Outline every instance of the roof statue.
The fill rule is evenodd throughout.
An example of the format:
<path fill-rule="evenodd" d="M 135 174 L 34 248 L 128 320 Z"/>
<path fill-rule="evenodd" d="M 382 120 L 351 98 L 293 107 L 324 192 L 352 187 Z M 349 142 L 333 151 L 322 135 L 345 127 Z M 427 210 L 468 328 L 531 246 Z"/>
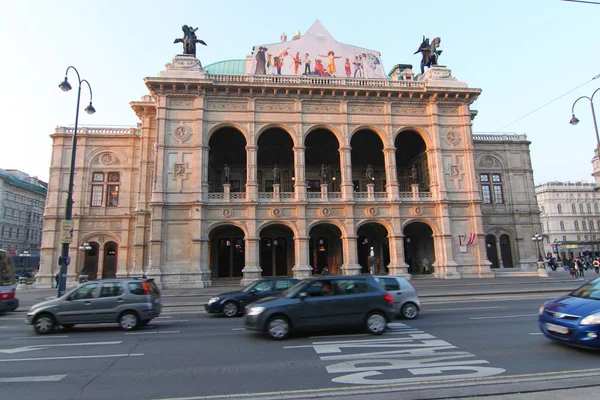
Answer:
<path fill-rule="evenodd" d="M 281 41 L 282 42 L 286 42 L 287 40 L 287 36 L 285 32 L 283 32 L 280 37 Z"/>
<path fill-rule="evenodd" d="M 196 42 L 206 46 L 206 44 L 203 40 L 197 39 L 196 32 L 198 29 L 187 25 L 183 25 L 182 30 L 184 33 L 184 37 L 175 39 L 174 43 L 183 43 L 183 54 L 192 55 L 196 58 Z"/>
<path fill-rule="evenodd" d="M 413 54 L 422 53 L 422 59 L 420 64 L 421 68 L 421 72 L 423 75 L 425 66 L 429 67 L 438 65 L 438 58 L 441 54 L 443 50 L 437 50 L 441 42 L 441 38 L 437 37 L 429 44 L 429 38 L 425 38 L 423 35 L 423 40 L 417 51 Z"/>
<path fill-rule="evenodd" d="M 295 32 L 297 33 L 292 37 L 292 40 L 297 40 L 301 38 L 302 36 L 299 29 Z"/>

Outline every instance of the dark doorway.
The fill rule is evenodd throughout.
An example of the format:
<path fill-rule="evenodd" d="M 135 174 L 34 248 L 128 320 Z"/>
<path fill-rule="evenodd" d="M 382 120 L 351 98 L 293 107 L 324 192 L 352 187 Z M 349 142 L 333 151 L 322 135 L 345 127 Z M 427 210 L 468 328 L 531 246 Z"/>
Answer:
<path fill-rule="evenodd" d="M 117 251 L 118 247 L 115 242 L 109 242 L 105 244 L 104 251 L 103 271 L 102 278 L 105 279 L 112 279 L 116 278 L 117 264 Z"/>
<path fill-rule="evenodd" d="M 351 144 L 352 179 L 360 192 L 367 192 L 367 184 L 373 183 L 375 192 L 381 192 L 385 191 L 386 180 L 384 154 L 383 153 L 383 142 L 376 132 L 369 130 L 360 130 L 352 135 Z M 366 171 L 369 166 L 373 169 L 373 175 L 371 180 L 367 183 L 367 175 Z"/>
<path fill-rule="evenodd" d="M 491 268 L 499 268 L 499 262 L 495 236 L 490 234 L 491 235 L 486 235 L 485 239 L 486 251 L 487 259 L 492 263 Z"/>
<path fill-rule="evenodd" d="M 357 248 L 358 258 L 362 273 L 370 273 L 369 261 L 374 261 L 375 266 L 373 272 L 377 274 L 383 274 L 387 272 L 386 268 L 390 260 L 388 236 L 387 229 L 382 225 L 378 223 L 368 223 L 361 226 L 358 230 Z"/>
<path fill-rule="evenodd" d="M 229 127 L 220 129 L 213 133 L 209 141 L 209 158 L 208 165 L 209 169 L 208 173 L 209 189 L 210 192 L 223 192 L 224 174 L 225 167 L 229 168 L 229 183 L 231 186 L 231 192 L 245 192 L 246 178 L 246 141 L 244 135 L 238 130 L 234 128 Z"/>
<path fill-rule="evenodd" d="M 500 243 L 501 255 L 504 268 L 513 268 L 514 266 L 512 255 L 511 245 L 510 238 L 507 234 L 500 235 Z"/>
<path fill-rule="evenodd" d="M 435 260 L 435 251 L 433 237 L 433 232 L 429 225 L 422 222 L 414 222 L 409 224 L 403 229 L 404 237 L 405 262 L 411 267 L 412 274 L 422 274 L 425 272 L 424 263 L 428 263 L 432 272 L 432 267 Z"/>
<path fill-rule="evenodd" d="M 323 223 L 315 226 L 311 229 L 309 234 L 310 238 L 309 246 L 310 258 L 310 263 L 313 269 L 314 274 L 321 274 L 323 270 L 326 266 L 331 274 L 338 274 L 343 263 L 341 231 L 334 224 Z"/>
<path fill-rule="evenodd" d="M 322 129 L 316 129 L 307 135 L 305 141 L 305 176 L 308 192 L 320 192 L 321 178 L 321 169 L 323 165 L 327 168 L 328 174 L 328 191 L 333 192 L 340 192 L 341 179 L 339 146 L 339 142 L 333 133 L 328 130 Z"/>
<path fill-rule="evenodd" d="M 210 263 L 211 275 L 213 278 L 226 277 L 241 277 L 245 262 L 245 250 L 244 233 L 240 228 L 232 225 L 224 225 L 216 228 L 211 231 L 209 235 L 210 245 Z"/>
<path fill-rule="evenodd" d="M 426 145 L 420 134 L 414 131 L 403 131 L 397 135 L 395 140 L 396 154 L 396 165 L 399 187 L 401 192 L 407 192 L 411 191 L 410 185 L 413 183 L 411 168 L 415 166 L 417 173 L 417 181 L 420 191 L 429 191 L 429 171 L 426 150 Z"/>
<path fill-rule="evenodd" d="M 287 132 L 278 128 L 273 128 L 261 133 L 257 142 L 258 147 L 257 158 L 258 184 L 259 192 L 273 192 L 273 185 L 276 184 L 274 174 L 274 169 L 277 165 L 279 176 L 280 192 L 293 192 L 294 163 L 293 140 Z"/>
<path fill-rule="evenodd" d="M 260 234 L 261 239 L 260 252 L 260 264 L 263 276 L 291 276 L 293 273 L 292 269 L 295 262 L 293 247 L 293 239 L 294 235 L 291 229 L 284 225 L 269 225 L 262 230 Z"/>
<path fill-rule="evenodd" d="M 97 272 L 98 272 L 99 248 L 98 243 L 94 242 L 90 242 L 89 244 L 91 248 L 90 250 L 86 251 L 82 270 L 81 274 L 88 276 L 87 280 L 94 280 L 98 279 Z"/>

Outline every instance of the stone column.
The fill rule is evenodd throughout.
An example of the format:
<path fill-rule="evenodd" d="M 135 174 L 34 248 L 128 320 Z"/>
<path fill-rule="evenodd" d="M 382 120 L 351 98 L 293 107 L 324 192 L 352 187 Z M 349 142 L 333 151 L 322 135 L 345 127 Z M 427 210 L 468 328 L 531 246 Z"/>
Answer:
<path fill-rule="evenodd" d="M 328 198 L 328 184 L 322 184 L 320 185 L 321 191 L 321 201 L 326 202 Z"/>
<path fill-rule="evenodd" d="M 358 262 L 357 257 L 357 235 L 347 235 L 342 237 L 343 247 L 344 263 L 341 267 L 342 275 L 360 275 L 361 271 L 361 266 Z"/>
<path fill-rule="evenodd" d="M 274 184 L 273 187 L 273 199 L 275 202 L 279 202 L 280 200 L 280 184 Z"/>
<path fill-rule="evenodd" d="M 210 189 L 209 182 L 209 146 L 202 146 L 202 150 L 201 154 L 202 154 L 200 162 L 201 162 L 201 173 L 199 174 L 201 177 L 201 181 L 200 185 L 202 189 L 201 198 L 204 201 L 208 200 L 208 194 Z"/>
<path fill-rule="evenodd" d="M 260 239 L 256 237 L 250 238 L 245 238 L 245 266 L 242 271 L 243 277 L 241 281 L 241 285 L 245 286 L 257 280 L 261 279 L 262 270 L 259 265 L 259 247 Z"/>
<path fill-rule="evenodd" d="M 405 262 L 404 249 L 404 235 L 388 235 L 389 244 L 390 250 L 390 264 L 387 265 L 389 275 L 393 275 L 405 277 L 405 278 L 410 280 L 411 276 L 408 272 L 408 266 Z"/>
<path fill-rule="evenodd" d="M 384 154 L 386 170 L 386 189 L 388 196 L 388 201 L 397 201 L 399 198 L 399 186 L 397 178 L 397 172 L 396 159 L 395 155 L 396 149 L 395 147 L 386 147 L 384 150 Z"/>
<path fill-rule="evenodd" d="M 373 201 L 375 200 L 374 191 L 374 187 L 375 187 L 374 183 L 368 183 L 367 186 L 368 199 L 369 201 Z"/>
<path fill-rule="evenodd" d="M 223 184 L 224 193 L 223 198 L 224 202 L 229 202 L 230 200 L 230 191 L 231 185 L 229 184 Z"/>
<path fill-rule="evenodd" d="M 342 199 L 345 201 L 353 201 L 354 187 L 352 180 L 351 146 L 343 146 L 339 148 L 340 153 L 341 175 L 341 185 Z"/>
<path fill-rule="evenodd" d="M 247 155 L 247 172 L 246 195 L 246 200 L 256 202 L 258 198 L 257 168 L 257 156 L 258 146 L 254 145 L 246 145 Z"/>
<path fill-rule="evenodd" d="M 500 268 L 504 268 L 504 265 L 501 252 L 500 237 L 500 235 L 499 234 L 496 238 L 496 244 L 497 256 L 499 267 Z"/>
<path fill-rule="evenodd" d="M 305 165 L 305 146 L 293 146 L 294 156 L 294 178 L 295 176 L 294 187 L 296 201 L 306 201 L 306 190 Z"/>
<path fill-rule="evenodd" d="M 414 201 L 418 201 L 419 199 L 419 185 L 417 184 L 411 184 L 411 187 L 412 197 Z"/>

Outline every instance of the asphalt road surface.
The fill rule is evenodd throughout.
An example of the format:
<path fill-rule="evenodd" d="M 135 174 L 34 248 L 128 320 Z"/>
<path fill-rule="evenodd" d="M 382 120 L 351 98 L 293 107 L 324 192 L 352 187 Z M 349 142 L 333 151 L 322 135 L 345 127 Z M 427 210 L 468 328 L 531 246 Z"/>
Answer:
<path fill-rule="evenodd" d="M 420 318 L 411 321 L 397 320 L 383 336 L 370 336 L 359 331 L 296 335 L 283 342 L 272 341 L 259 334 L 245 331 L 241 319 L 227 319 L 197 311 L 167 312 L 139 331 L 127 333 L 120 331 L 116 325 L 82 326 L 45 336 L 37 336 L 30 325 L 24 325 L 24 312 L 0 315 L 0 392 L 3 399 L 166 399 L 183 398 L 206 399 L 294 399 L 298 398 L 405 399 L 453 398 L 596 385 L 600 382 L 600 353 L 551 343 L 541 335 L 537 326 L 538 307 L 551 296 L 540 294 L 523 296 L 492 296 L 448 302 L 441 299 L 425 303 Z"/>

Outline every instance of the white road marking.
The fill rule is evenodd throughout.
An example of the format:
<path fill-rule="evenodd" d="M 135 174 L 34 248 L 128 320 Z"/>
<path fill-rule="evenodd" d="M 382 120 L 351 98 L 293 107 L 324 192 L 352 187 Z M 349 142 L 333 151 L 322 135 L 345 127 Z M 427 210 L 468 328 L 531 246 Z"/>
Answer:
<path fill-rule="evenodd" d="M 156 317 L 156 319 L 169 319 L 173 317 L 171 316 L 158 316 L 160 317 Z"/>
<path fill-rule="evenodd" d="M 493 319 L 513 318 L 524 317 L 533 317 L 533 316 L 537 317 L 538 316 L 537 312 L 536 314 L 532 314 L 512 315 L 500 316 L 480 317 L 472 317 L 469 319 L 474 320 Z"/>
<path fill-rule="evenodd" d="M 33 358 L 11 359 L 0 359 L 0 362 L 10 362 L 31 361 L 39 361 L 58 360 L 77 359 L 100 358 L 110 358 L 123 357 L 140 356 L 144 356 L 144 353 L 134 353 L 130 354 L 123 354 L 101 355 L 77 356 L 52 357 Z"/>
<path fill-rule="evenodd" d="M 495 306 L 491 306 L 489 307 L 483 307 L 463 308 L 458 308 L 438 309 L 429 309 L 425 310 L 428 312 L 447 311 L 453 311 L 474 310 L 495 309 L 505 309 L 508 307 Z"/>
<path fill-rule="evenodd" d="M 529 335 L 542 335 L 544 334 L 540 332 L 537 332 L 533 333 L 529 333 Z"/>
<path fill-rule="evenodd" d="M 0 377 L 0 383 L 11 383 L 34 382 L 57 382 L 61 380 L 68 375 L 50 375 L 48 376 L 34 376 L 12 377 L 8 377 L 4 378 Z"/>
<path fill-rule="evenodd" d="M 10 317 L 6 318 L 0 318 L 0 320 L 16 320 L 25 322 L 26 320 L 26 318 L 24 317 L 16 318 L 18 317 Z"/>
<path fill-rule="evenodd" d="M 312 336 L 308 338 L 310 339 L 321 339 L 334 338 L 353 337 L 357 337 L 372 336 L 369 334 L 349 334 L 345 335 L 330 335 L 316 336 Z"/>
<path fill-rule="evenodd" d="M 41 344 L 37 345 L 25 346 L 15 348 L 7 349 L 0 349 L 0 353 L 11 354 L 22 352 L 44 349 L 50 347 L 56 347 L 79 346 L 90 346 L 105 345 L 120 344 L 124 342 L 120 341 L 113 341 L 111 342 L 101 342 L 79 343 L 75 343 L 53 344 Z"/>
<path fill-rule="evenodd" d="M 191 320 L 172 320 L 170 321 L 159 321 L 151 322 L 150 325 L 163 324 L 181 323 L 185 322 L 189 322 Z"/>
<path fill-rule="evenodd" d="M 246 328 L 232 328 L 233 331 L 239 331 L 246 330 Z"/>
<path fill-rule="evenodd" d="M 180 331 L 149 331 L 147 332 L 129 332 L 124 334 L 127 335 L 142 335 L 161 334 L 165 334 L 180 333 Z"/>
<path fill-rule="evenodd" d="M 206 311 L 198 310 L 196 311 L 174 311 L 164 312 L 160 315 L 169 315 L 188 314 L 207 314 L 207 312 Z"/>
<path fill-rule="evenodd" d="M 50 336 L 37 336 L 17 337 L 12 337 L 11 340 L 31 339 L 50 339 L 63 338 L 67 338 L 71 336 L 67 335 L 52 335 Z"/>

